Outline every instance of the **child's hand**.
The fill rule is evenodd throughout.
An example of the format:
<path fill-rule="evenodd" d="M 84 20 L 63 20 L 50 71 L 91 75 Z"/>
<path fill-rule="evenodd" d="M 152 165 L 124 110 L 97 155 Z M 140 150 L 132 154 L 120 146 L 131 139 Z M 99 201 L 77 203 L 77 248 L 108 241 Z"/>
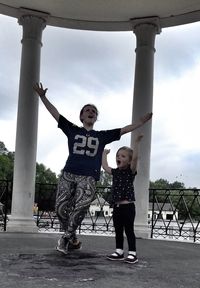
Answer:
<path fill-rule="evenodd" d="M 143 123 L 145 123 L 152 118 L 153 113 L 151 112 L 152 113 L 148 113 L 144 115 L 144 116 L 140 118 L 141 123 L 145 124 Z"/>
<path fill-rule="evenodd" d="M 48 89 L 49 88 L 43 89 L 43 87 L 42 83 L 38 84 L 37 82 L 33 87 L 34 89 L 40 97 L 44 97 Z"/>
<path fill-rule="evenodd" d="M 104 149 L 103 153 L 106 155 L 108 155 L 110 153 L 110 149 Z"/>

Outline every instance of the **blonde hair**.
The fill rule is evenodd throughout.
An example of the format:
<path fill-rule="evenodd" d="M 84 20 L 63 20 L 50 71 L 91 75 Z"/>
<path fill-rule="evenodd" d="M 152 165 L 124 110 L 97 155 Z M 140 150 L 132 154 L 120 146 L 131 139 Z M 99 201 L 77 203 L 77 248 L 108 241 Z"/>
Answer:
<path fill-rule="evenodd" d="M 127 151 L 129 155 L 129 159 L 132 160 L 133 153 L 133 149 L 129 147 L 125 146 L 123 146 L 119 148 L 116 154 L 117 155 L 120 150 L 122 150 Z"/>

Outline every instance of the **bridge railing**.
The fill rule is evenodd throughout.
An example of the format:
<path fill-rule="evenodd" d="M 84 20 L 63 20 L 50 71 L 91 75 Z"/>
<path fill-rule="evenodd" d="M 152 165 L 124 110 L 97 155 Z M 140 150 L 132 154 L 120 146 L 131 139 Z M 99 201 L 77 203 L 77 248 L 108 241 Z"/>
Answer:
<path fill-rule="evenodd" d="M 150 216 L 151 236 L 153 238 L 161 238 L 168 239 L 189 241 L 196 242 L 200 242 L 200 189 L 150 189 L 150 201 L 152 201 L 151 218 Z"/>
<path fill-rule="evenodd" d="M 148 222 L 151 233 L 151 238 L 164 239 L 181 240 L 200 243 L 200 189 L 149 189 L 149 199 L 150 199 L 148 215 Z M 97 187 L 95 200 L 91 204 L 83 221 L 77 231 L 81 234 L 94 234 L 113 235 L 114 231 L 112 217 L 112 206 L 110 206 L 111 192 L 111 187 Z M 57 184 L 47 184 L 37 183 L 35 190 L 35 204 L 33 208 L 33 216 L 38 227 L 39 231 L 57 232 L 62 230 L 54 209 L 57 188 Z M 9 181 L 0 180 L 0 230 L 5 231 L 11 208 L 12 194 L 12 183 Z"/>
<path fill-rule="evenodd" d="M 12 189 L 12 182 L 10 181 L 4 180 L 0 180 L 0 230 L 6 231 L 6 225 L 8 220 L 8 216 L 7 215 L 9 212 L 11 208 Z"/>

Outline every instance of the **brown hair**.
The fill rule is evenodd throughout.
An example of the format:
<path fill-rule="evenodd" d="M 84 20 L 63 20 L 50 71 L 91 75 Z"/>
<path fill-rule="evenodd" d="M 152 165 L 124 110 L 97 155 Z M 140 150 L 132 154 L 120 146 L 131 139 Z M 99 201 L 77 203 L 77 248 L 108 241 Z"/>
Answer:
<path fill-rule="evenodd" d="M 84 105 L 80 111 L 80 113 L 79 117 L 81 122 L 83 122 L 81 118 L 82 115 L 85 107 L 90 106 L 94 108 L 96 112 L 97 118 L 99 113 L 97 107 L 93 104 L 87 104 L 85 105 Z"/>

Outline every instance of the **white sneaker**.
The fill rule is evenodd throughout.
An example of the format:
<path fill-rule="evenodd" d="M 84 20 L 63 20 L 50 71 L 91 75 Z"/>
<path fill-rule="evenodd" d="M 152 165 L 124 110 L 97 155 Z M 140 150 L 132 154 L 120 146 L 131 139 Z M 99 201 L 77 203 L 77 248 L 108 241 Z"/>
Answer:
<path fill-rule="evenodd" d="M 66 238 L 62 237 L 58 240 L 58 245 L 56 246 L 56 250 L 66 255 L 67 253 L 68 255 L 68 246 L 69 242 Z"/>

